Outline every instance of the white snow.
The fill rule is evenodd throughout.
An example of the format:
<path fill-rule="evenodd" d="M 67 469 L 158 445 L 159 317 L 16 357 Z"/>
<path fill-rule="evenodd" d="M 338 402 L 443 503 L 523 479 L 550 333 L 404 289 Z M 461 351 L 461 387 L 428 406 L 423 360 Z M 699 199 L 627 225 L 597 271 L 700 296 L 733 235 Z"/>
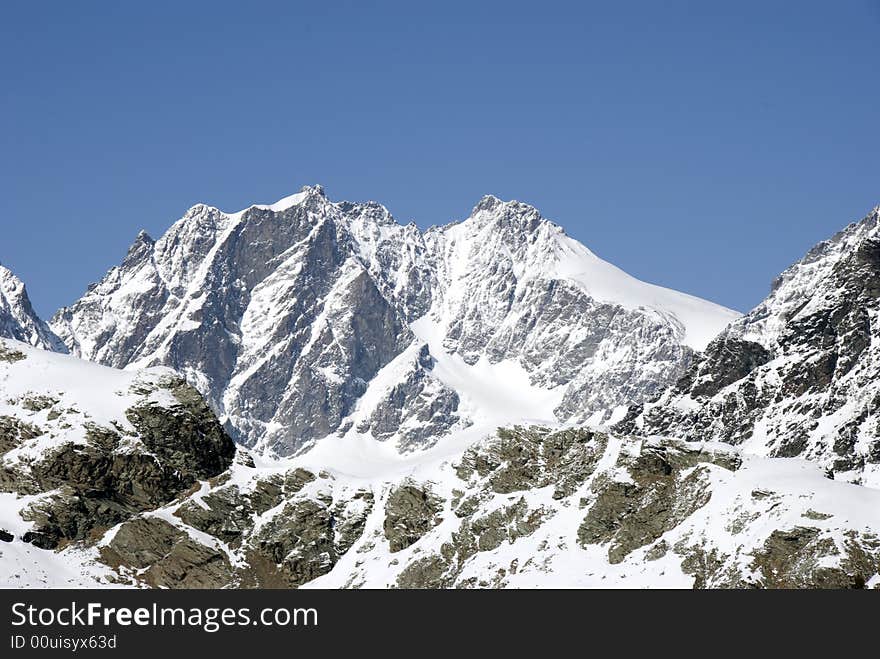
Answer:
<path fill-rule="evenodd" d="M 546 389 L 532 385 L 528 372 L 516 360 L 504 360 L 493 364 L 483 357 L 473 365 L 467 364 L 460 355 L 446 353 L 443 348 L 443 328 L 427 315 L 409 325 L 419 340 L 428 344 L 431 354 L 437 360 L 431 374 L 459 394 L 462 402 L 461 411 L 478 426 L 490 426 L 526 422 L 555 424 L 557 421 L 553 411 L 560 404 L 565 387 Z"/>
<path fill-rule="evenodd" d="M 6 267 L 0 264 L 0 336 L 25 342 L 31 345 L 59 352 L 67 352 L 66 348 L 59 338 L 55 336 L 44 321 L 39 318 L 32 307 L 24 283 Z"/>
<path fill-rule="evenodd" d="M 458 579 L 520 587 L 690 588 L 694 577 L 681 571 L 681 557 L 672 552 L 650 561 L 644 554 L 657 544 L 714 547 L 731 567 L 746 575 L 754 555 L 772 531 L 806 525 L 817 529 L 843 548 L 851 531 L 870 534 L 880 528 L 880 491 L 826 479 L 818 466 L 808 461 L 743 455 L 743 466 L 734 472 L 712 465 L 704 474 L 712 493 L 708 503 L 654 542 L 632 552 L 621 563 L 609 563 L 607 545 L 580 546 L 577 532 L 586 512 L 579 501 L 589 501 L 597 478 L 631 482 L 629 473 L 617 465 L 620 455 L 633 455 L 657 441 L 611 437 L 594 473 L 577 491 L 561 500 L 553 498 L 553 487 L 493 495 L 479 504 L 481 516 L 524 499 L 530 510 L 542 510 L 545 519 L 536 532 L 469 557 Z M 418 338 L 402 357 L 386 367 L 372 384 L 379 389 L 396 381 L 417 357 L 422 341 L 429 343 L 436 362 L 431 375 L 457 387 L 480 411 L 478 424 L 455 432 L 426 451 L 401 455 L 393 446 L 356 433 L 324 438 L 306 453 L 295 458 L 278 460 L 256 455 L 254 468 L 235 463 L 224 486 L 235 486 L 247 492 L 260 480 L 299 466 L 321 475 L 298 493 L 298 497 L 332 496 L 335 501 L 346 501 L 349 512 L 367 509 L 351 495 L 362 488 L 373 492 L 375 500 L 362 535 L 330 572 L 304 586 L 308 588 L 333 588 L 349 585 L 382 588 L 391 586 L 410 562 L 437 551 L 462 522 L 450 509 L 453 490 L 467 490 L 477 484 L 460 480 L 454 469 L 464 450 L 494 434 L 494 424 L 545 416 L 555 405 L 546 392 L 530 390 L 526 374 L 510 363 L 469 365 L 433 346 L 440 334 L 427 319 L 414 323 Z M 136 400 L 130 386 L 169 373 L 164 368 L 142 373 L 117 371 L 6 340 L 7 345 L 26 354 L 25 361 L 0 363 L 0 413 L 12 412 L 17 395 L 49 394 L 61 401 L 56 407 L 77 406 L 80 416 L 99 422 L 124 424 L 124 410 Z M 110 542 L 116 529 L 111 529 L 93 549 L 72 545 L 58 552 L 40 550 L 17 539 L 30 528 L 19 512 L 37 498 L 0 493 L 0 526 L 18 537 L 12 543 L 0 543 L 0 587 L 53 587 L 112 586 L 113 571 L 97 562 L 99 547 Z M 385 500 L 395 486 L 408 479 L 427 484 L 446 501 L 441 523 L 412 546 L 392 555 L 384 538 Z M 182 500 L 144 514 L 159 517 L 186 532 L 193 540 L 223 552 L 234 565 L 242 565 L 242 552 L 183 522 L 174 514 Z M 707 442 L 689 445 L 709 452 L 736 453 L 735 447 Z M 212 486 L 204 481 L 188 499 L 203 507 Z M 66 438 L 48 433 L 32 442 L 43 451 Z M 259 515 L 257 529 L 284 511 L 283 503 Z M 33 413 L 33 418 L 57 433 L 43 411 Z M 362 402 L 369 408 L 378 394 L 370 389 Z M 823 565 L 834 566 L 838 557 L 825 557 Z M 524 391 L 539 396 L 530 401 Z M 511 399 L 521 408 L 512 410 Z"/>
<path fill-rule="evenodd" d="M 670 550 L 662 558 L 649 560 L 644 555 L 658 543 L 716 548 L 730 565 L 747 575 L 754 554 L 773 531 L 808 525 L 843 541 L 849 529 L 870 534 L 880 528 L 880 491 L 827 480 L 815 465 L 804 460 L 748 457 L 736 473 L 711 465 L 706 473 L 712 493 L 708 503 L 658 540 L 630 553 L 622 563 L 609 563 L 607 545 L 580 546 L 576 535 L 586 512 L 572 502 L 590 494 L 590 486 L 598 477 L 629 481 L 629 475 L 615 466 L 621 451 L 637 453 L 640 444 L 613 436 L 591 479 L 566 502 L 552 499 L 552 487 L 497 496 L 481 505 L 482 514 L 524 498 L 530 510 L 544 509 L 550 514 L 536 533 L 469 558 L 458 580 L 490 581 L 500 568 L 506 568 L 505 586 L 515 588 L 692 588 L 694 577 L 681 571 L 681 557 Z M 438 447 L 419 459 L 377 455 L 370 444 L 333 440 L 332 449 L 326 442 L 293 463 L 309 468 L 330 465 L 334 493 L 369 486 L 380 493 L 361 538 L 329 573 L 307 584 L 304 588 L 338 588 L 355 583 L 361 587 L 384 588 L 394 585 L 398 576 L 409 562 L 434 552 L 458 529 L 459 519 L 447 508 L 441 523 L 416 544 L 393 555 L 382 540 L 385 498 L 393 485 L 407 479 L 429 484 L 433 491 L 448 497 L 463 484 L 455 475 L 452 466 L 466 443 L 449 453 Z M 703 450 L 735 453 L 729 445 L 704 443 Z M 808 512 L 817 512 L 828 519 L 805 518 Z M 753 492 L 766 492 L 766 499 L 755 499 Z M 837 558 L 826 561 L 833 566 Z"/>
<path fill-rule="evenodd" d="M 565 235 L 559 235 L 557 243 L 557 262 L 553 273 L 558 277 L 575 281 L 583 287 L 585 291 L 598 300 L 617 304 L 628 309 L 648 308 L 670 316 L 681 324 L 684 330 L 682 342 L 695 350 L 700 351 L 730 323 L 740 317 L 740 313 L 700 298 L 638 280 L 615 266 L 601 259 L 580 243 Z"/>
<path fill-rule="evenodd" d="M 141 398 L 131 392 L 131 387 L 137 383 L 150 383 L 175 373 L 164 367 L 157 367 L 141 371 L 125 371 L 114 369 L 66 355 L 35 348 L 9 339 L 1 339 L 6 346 L 25 355 L 25 360 L 10 362 L 0 362 L 0 414 L 19 411 L 14 402 L 23 396 L 34 395 L 46 395 L 58 400 L 57 408 L 86 414 L 88 419 L 99 425 L 108 425 L 112 422 L 119 423 L 129 428 L 124 412 Z"/>
<path fill-rule="evenodd" d="M 301 203 L 307 198 L 309 193 L 305 190 L 295 194 L 287 196 L 271 204 L 254 204 L 242 210 L 232 213 L 224 213 L 230 218 L 235 221 L 240 220 L 244 213 L 252 209 L 269 210 L 275 212 L 281 212 Z"/>

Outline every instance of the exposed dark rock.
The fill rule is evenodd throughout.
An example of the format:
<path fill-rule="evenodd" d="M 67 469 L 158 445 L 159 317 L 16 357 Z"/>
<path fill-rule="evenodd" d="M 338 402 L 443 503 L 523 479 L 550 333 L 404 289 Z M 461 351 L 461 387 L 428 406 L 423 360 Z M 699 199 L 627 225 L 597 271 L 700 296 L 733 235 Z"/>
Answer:
<path fill-rule="evenodd" d="M 39 427 L 12 416 L 0 415 L 0 455 L 4 454 L 20 445 L 24 441 L 40 436 L 43 432 Z"/>
<path fill-rule="evenodd" d="M 148 405 L 135 406 L 127 411 L 127 418 L 137 430 L 144 444 L 162 463 L 180 471 L 183 478 L 192 481 L 216 476 L 230 465 L 235 453 L 235 446 L 200 394 L 183 380 L 168 382 L 168 387 L 180 404 L 171 408 Z"/>
<path fill-rule="evenodd" d="M 333 509 L 334 519 L 339 520 L 336 524 L 336 549 L 339 556 L 345 553 L 362 537 L 368 517 L 372 511 L 374 504 L 374 494 L 368 490 L 359 490 L 352 497 L 351 501 L 339 501 Z"/>
<path fill-rule="evenodd" d="M 442 557 L 433 555 L 417 559 L 411 563 L 402 571 L 397 580 L 397 587 L 404 589 L 433 589 L 446 588 L 451 584 L 447 574 L 448 566 Z"/>
<path fill-rule="evenodd" d="M 123 524 L 107 547 L 102 548 L 102 559 L 110 566 L 132 568 L 139 571 L 137 579 L 153 587 L 172 588 L 218 588 L 228 584 L 232 576 L 232 569 L 226 556 L 221 552 L 196 542 L 184 532 L 163 520 L 150 517 L 140 517 Z"/>
<path fill-rule="evenodd" d="M 279 505 L 284 501 L 285 479 L 279 475 L 271 478 L 257 481 L 252 492 L 250 493 L 248 498 L 250 506 L 257 515 L 261 514 Z"/>
<path fill-rule="evenodd" d="M 59 402 L 55 397 L 39 394 L 28 394 L 13 402 L 26 410 L 33 412 L 39 412 L 50 408 Z"/>
<path fill-rule="evenodd" d="M 497 508 L 484 515 L 474 515 L 463 520 L 459 527 L 440 548 L 440 553 L 418 558 L 407 565 L 397 578 L 397 586 L 403 588 L 432 588 L 449 587 L 456 584 L 468 560 L 479 552 L 491 552 L 506 544 L 511 544 L 524 537 L 532 535 L 553 512 L 545 509 L 530 509 L 523 497 L 510 504 Z"/>
<path fill-rule="evenodd" d="M 838 552 L 834 541 L 813 527 L 795 527 L 789 530 L 778 530 L 771 533 L 760 551 L 755 554 L 752 566 L 762 574 L 761 586 L 769 588 L 864 588 L 866 581 L 880 569 L 880 560 L 875 553 L 873 559 L 854 541 L 850 542 L 846 558 L 839 567 L 827 567 L 822 565 L 822 559 L 837 556 Z"/>
<path fill-rule="evenodd" d="M 756 368 L 770 361 L 771 353 L 758 343 L 747 341 L 731 335 L 723 334 L 710 343 L 702 355 L 700 360 L 695 363 L 676 385 L 676 390 L 689 393 L 694 398 L 713 396 L 727 386 L 745 377 Z"/>
<path fill-rule="evenodd" d="M 440 522 L 439 514 L 442 508 L 442 501 L 427 490 L 412 484 L 406 484 L 396 488 L 390 495 L 386 503 L 385 512 L 384 532 L 392 553 L 403 550 L 416 542 Z"/>
<path fill-rule="evenodd" d="M 106 548 L 109 552 L 105 554 L 104 560 L 113 565 L 123 564 L 136 569 L 147 568 L 167 556 L 174 544 L 186 537 L 186 533 L 164 520 L 154 517 L 137 517 L 122 525 Z"/>
<path fill-rule="evenodd" d="M 326 506 L 316 501 L 304 500 L 288 504 L 281 513 L 261 528 L 249 544 L 253 551 L 262 556 L 265 563 L 277 566 L 272 575 L 273 583 L 261 583 L 259 569 L 253 566 L 239 575 L 244 584 L 265 587 L 275 586 L 294 587 L 312 580 L 330 571 L 338 559 L 332 515 Z"/>
<path fill-rule="evenodd" d="M 56 549 L 72 541 L 93 541 L 98 539 L 101 533 L 132 515 L 133 509 L 112 499 L 88 496 L 80 493 L 68 486 L 64 486 L 48 498 L 40 500 L 32 504 L 22 512 L 23 519 L 34 522 L 34 528 L 23 535 L 22 540 L 43 549 Z"/>
<path fill-rule="evenodd" d="M 141 405 L 129 411 L 129 418 L 140 433 L 131 439 L 134 445 L 123 448 L 119 430 L 86 422 L 83 426 L 86 444 L 63 443 L 27 464 L 27 468 L 7 467 L 0 469 L 0 489 L 26 494 L 53 493 L 34 502 L 21 513 L 34 523 L 34 528 L 22 537 L 40 548 L 56 548 L 70 541 L 92 541 L 100 533 L 140 512 L 153 509 L 170 501 L 189 490 L 197 481 L 218 475 L 231 464 L 235 447 L 197 392 L 179 379 L 164 382 L 178 401 L 175 406 Z M 0 440 L 6 450 L 41 434 L 41 429 L 11 417 L 1 417 L 0 422 Z M 142 442 L 146 450 L 137 450 L 138 442 Z"/>
<path fill-rule="evenodd" d="M 631 552 L 654 541 L 707 503 L 711 495 L 705 477 L 703 464 L 712 464 L 728 469 L 740 466 L 734 457 L 680 447 L 644 446 L 636 457 L 622 452 L 617 466 L 626 469 L 632 478 L 632 482 L 606 479 L 594 484 L 595 499 L 578 531 L 578 538 L 581 545 L 610 543 L 608 553 L 610 563 L 619 563 Z"/>
<path fill-rule="evenodd" d="M 287 473 L 285 480 L 285 488 L 289 491 L 294 493 L 298 492 L 307 484 L 314 481 L 316 478 L 314 474 L 307 470 L 300 468 L 295 468 Z"/>
<path fill-rule="evenodd" d="M 199 530 L 214 536 L 231 546 L 237 546 L 246 532 L 253 528 L 254 510 L 247 505 L 247 500 L 241 494 L 237 486 L 233 485 L 214 490 L 200 499 L 206 508 L 198 502 L 190 500 L 181 505 L 175 513 L 183 522 Z"/>
<path fill-rule="evenodd" d="M 742 581 L 737 574 L 725 575 L 723 571 L 725 556 L 720 555 L 714 547 L 708 550 L 699 546 L 690 547 L 685 549 L 676 545 L 676 552 L 683 555 L 681 566 L 683 572 L 694 577 L 693 589 L 705 589 L 712 583 L 718 582 L 716 587 L 741 588 L 751 587 L 753 585 Z M 726 578 L 732 578 L 734 582 L 722 581 Z"/>
<path fill-rule="evenodd" d="M 607 444 L 607 436 L 584 429 L 571 429 L 554 432 L 541 428 L 526 428 L 516 427 L 512 429 L 498 429 L 496 438 L 466 451 L 457 467 L 457 475 L 465 481 L 475 474 L 482 478 L 488 477 L 492 491 L 503 494 L 555 485 L 554 498 L 563 498 L 572 494 L 593 472 Z"/>
<path fill-rule="evenodd" d="M 830 475 L 845 474 L 845 479 L 858 483 L 880 451 L 880 402 L 876 383 L 880 382 L 877 317 L 880 299 L 880 212 L 876 211 L 819 245 L 779 277 L 770 295 L 748 315 L 736 321 L 707 347 L 676 386 L 653 402 L 632 409 L 615 428 L 615 432 L 669 436 L 698 441 L 710 440 L 738 444 L 754 438 L 757 429 L 767 454 L 777 457 L 801 457 L 819 462 Z"/>
<path fill-rule="evenodd" d="M 5 362 L 12 363 L 26 359 L 26 355 L 22 352 L 11 347 L 5 341 L 0 341 L 0 362 Z"/>

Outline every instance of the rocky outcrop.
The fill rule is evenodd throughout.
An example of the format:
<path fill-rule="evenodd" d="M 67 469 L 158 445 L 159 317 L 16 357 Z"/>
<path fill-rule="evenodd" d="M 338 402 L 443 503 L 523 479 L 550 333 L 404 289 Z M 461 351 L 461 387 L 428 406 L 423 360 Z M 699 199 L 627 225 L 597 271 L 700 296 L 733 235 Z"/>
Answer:
<path fill-rule="evenodd" d="M 394 489 L 387 499 L 385 511 L 384 533 L 392 553 L 400 551 L 415 543 L 432 528 L 440 523 L 439 515 L 441 508 L 439 499 L 428 491 L 413 484 L 404 484 Z"/>
<path fill-rule="evenodd" d="M 635 456 L 623 452 L 616 465 L 627 478 L 603 478 L 593 486 L 594 501 L 578 530 L 578 539 L 581 545 L 608 544 L 608 557 L 610 564 L 619 563 L 634 550 L 652 543 L 686 519 L 710 500 L 711 490 L 705 471 L 699 465 L 706 463 L 734 470 L 740 465 L 737 457 L 663 445 L 648 447 Z"/>
<path fill-rule="evenodd" d="M 880 363 L 877 317 L 880 312 L 880 209 L 875 209 L 870 215 L 814 249 L 780 276 L 767 299 L 714 340 L 679 382 L 657 400 L 630 411 L 616 431 L 666 435 L 702 441 L 707 439 L 745 445 L 751 450 L 780 457 L 800 457 L 816 461 L 835 478 L 877 486 L 880 482 Z"/>
<path fill-rule="evenodd" d="M 250 544 L 252 551 L 258 554 L 269 564 L 276 566 L 276 579 L 283 579 L 281 585 L 291 587 L 305 583 L 330 571 L 338 559 L 334 541 L 333 518 L 325 502 L 313 500 L 300 500 L 285 505 L 281 512 L 262 527 Z"/>
<path fill-rule="evenodd" d="M 12 346 L 3 341 L 0 341 L 0 361 L 10 363 L 12 363 L 23 360 L 27 357 L 23 352 L 17 350 Z"/>
<path fill-rule="evenodd" d="M 545 509 L 530 509 L 524 498 L 519 498 L 515 503 L 495 509 L 485 515 L 468 515 L 448 540 L 441 545 L 438 553 L 414 560 L 401 571 L 395 584 L 399 588 L 412 589 L 460 587 L 484 587 L 490 584 L 475 577 L 460 578 L 470 559 L 482 552 L 492 552 L 521 538 L 532 535 L 553 512 Z"/>
<path fill-rule="evenodd" d="M 13 449 L 19 446 L 24 442 L 39 436 L 42 434 L 42 430 L 38 427 L 14 416 L 5 415 L 0 417 L 0 455 L 4 454 Z"/>
<path fill-rule="evenodd" d="M 752 470 L 737 453 L 720 445 L 695 447 L 676 440 L 621 440 L 588 431 L 553 432 L 538 428 L 500 430 L 498 436 L 470 449 L 455 470 L 464 482 L 460 490 L 453 489 L 451 506 L 460 522 L 428 543 L 438 549 L 415 552 L 399 571 L 394 586 L 405 588 L 488 587 L 548 583 L 587 583 L 631 577 L 633 585 L 664 583 L 662 575 L 678 572 L 693 588 L 842 588 L 880 584 L 880 543 L 877 536 L 830 514 L 802 507 L 814 494 L 808 490 L 787 496 L 751 487 Z M 820 521 L 824 528 L 787 526 L 798 509 L 802 520 Z M 567 475 L 561 490 L 546 476 Z M 580 524 L 571 529 L 572 511 L 579 511 Z M 554 581 L 558 569 L 565 570 L 563 581 Z M 590 561 L 598 551 L 604 557 L 598 564 Z M 842 494 L 846 486 L 827 485 Z M 562 465 L 580 465 L 572 471 Z M 822 483 L 820 472 L 812 478 Z M 558 459 L 547 462 L 546 454 Z"/>
<path fill-rule="evenodd" d="M 515 427 L 511 429 L 499 428 L 496 436 L 476 447 L 466 450 L 456 469 L 457 476 L 463 479 L 484 478 L 492 492 L 503 494 L 546 487 L 553 484 L 553 498 L 559 499 L 569 496 L 592 474 L 607 445 L 607 435 L 583 429 L 573 429 L 553 432 L 546 428 Z"/>
<path fill-rule="evenodd" d="M 135 429 L 140 440 L 151 454 L 162 464 L 176 471 L 181 479 L 190 483 L 218 475 L 230 465 L 235 453 L 234 445 L 200 394 L 184 380 L 179 378 L 167 378 L 160 385 L 171 394 L 176 401 L 174 405 L 147 403 L 133 406 L 127 410 L 126 417 Z"/>
<path fill-rule="evenodd" d="M 249 497 L 244 497 L 236 485 L 218 487 L 197 501 L 189 500 L 179 507 L 175 513 L 185 524 L 217 538 L 233 548 L 240 545 L 244 535 L 253 529 L 255 508 L 265 510 L 272 508 L 271 504 L 254 506 Z"/>
<path fill-rule="evenodd" d="M 470 426 L 470 421 L 462 418 L 458 412 L 460 397 L 456 391 L 432 376 L 435 361 L 430 353 L 428 344 L 419 347 L 418 354 L 409 372 L 390 387 L 377 403 L 370 414 L 357 425 L 357 431 L 383 441 L 395 438 L 399 448 L 404 451 L 412 449 L 429 447 L 453 428 L 461 428 Z"/>
<path fill-rule="evenodd" d="M 222 478 L 207 492 L 199 492 L 166 508 L 162 522 L 148 514 L 125 523 L 100 553 L 103 562 L 119 571 L 119 579 L 132 578 L 154 586 L 157 572 L 128 574 L 126 568 L 142 570 L 156 553 L 156 542 L 148 530 L 137 532 L 141 527 L 159 525 L 161 537 L 157 544 L 162 549 L 160 565 L 161 585 L 165 587 L 216 587 L 223 586 L 271 588 L 293 588 L 308 582 L 330 571 L 338 561 L 362 536 L 366 520 L 373 508 L 373 493 L 363 489 L 334 496 L 329 475 L 318 476 L 301 467 L 266 477 L 256 477 L 241 484 L 226 484 Z M 249 472 L 254 468 L 242 464 L 241 469 Z M 119 535 L 130 527 L 131 532 Z"/>
<path fill-rule="evenodd" d="M 822 588 L 841 589 L 864 588 L 866 584 L 880 569 L 880 539 L 875 535 L 861 537 L 854 533 L 848 533 L 841 553 L 834 539 L 816 528 L 798 526 L 791 529 L 773 531 L 759 550 L 755 552 L 752 566 L 760 575 L 759 586 L 771 588 Z M 826 565 L 829 559 L 839 559 L 839 565 Z"/>
<path fill-rule="evenodd" d="M 181 379 L 168 373 L 122 374 L 88 364 L 97 396 L 87 398 L 105 405 L 100 422 L 87 411 L 81 410 L 77 393 L 57 390 L 57 382 L 75 382 L 82 366 L 70 357 L 49 357 L 48 352 L 19 350 L 25 359 L 5 363 L 3 375 L 22 392 L 12 396 L 12 385 L 7 385 L 0 421 L 0 492 L 28 497 L 17 511 L 17 526 L 28 523 L 20 539 L 42 549 L 55 549 L 74 542 L 94 542 L 107 530 L 141 512 L 154 509 L 190 491 L 198 481 L 218 476 L 231 465 L 236 448 L 200 395 Z M 27 389 L 32 367 L 38 373 L 31 385 L 47 387 L 44 391 Z"/>
<path fill-rule="evenodd" d="M 230 465 L 236 448 L 200 396 L 180 380 L 163 382 L 179 403 L 165 408 L 151 403 L 131 408 L 128 414 L 144 447 L 144 452 L 119 450 L 123 437 L 115 430 L 93 427 L 88 431 L 86 444 L 64 444 L 30 465 L 29 482 L 33 483 L 33 492 L 58 492 L 24 510 L 23 516 L 34 523 L 34 529 L 24 536 L 25 540 L 43 548 L 55 548 L 63 541 L 83 540 L 95 532 L 108 528 L 140 511 L 153 509 L 183 493 L 201 479 L 217 476 Z"/>
<path fill-rule="evenodd" d="M 104 562 L 128 574 L 136 574 L 136 580 L 152 587 L 169 588 L 220 588 L 228 584 L 232 575 L 232 568 L 223 552 L 210 548 L 191 539 L 187 534 L 166 521 L 153 517 L 139 517 L 122 524 L 107 545 L 101 547 L 100 553 Z"/>
<path fill-rule="evenodd" d="M 185 476 L 204 468 L 197 457 L 166 474 L 170 481 L 121 477 L 112 458 L 130 437 L 118 430 L 94 428 L 88 443 L 32 466 L 28 476 L 36 490 L 52 485 L 53 491 L 22 511 L 32 527 L 23 535 L 4 528 L 4 544 L 45 547 L 47 554 L 102 567 L 105 583 L 171 588 L 295 588 L 306 584 L 317 587 L 472 588 L 556 586 L 602 586 L 728 588 L 845 588 L 880 586 L 880 504 L 880 492 L 833 482 L 807 463 L 745 456 L 727 445 L 616 436 L 581 428 L 520 427 L 506 428 L 474 444 L 457 457 L 419 466 L 417 476 L 401 474 L 370 481 L 308 466 L 260 466 L 243 451 L 221 474 L 187 481 Z M 92 479 L 93 490 L 84 489 L 84 479 Z"/>

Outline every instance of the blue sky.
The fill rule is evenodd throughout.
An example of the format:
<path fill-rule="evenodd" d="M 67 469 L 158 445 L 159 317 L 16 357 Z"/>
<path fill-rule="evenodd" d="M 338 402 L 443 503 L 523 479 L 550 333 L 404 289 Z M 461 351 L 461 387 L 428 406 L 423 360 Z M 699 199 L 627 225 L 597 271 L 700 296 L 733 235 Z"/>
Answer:
<path fill-rule="evenodd" d="M 464 217 L 484 193 L 531 202 L 595 252 L 638 277 L 747 311 L 764 297 L 774 276 L 813 245 L 880 204 L 880 58 L 877 54 L 880 2 L 874 0 L 827 2 L 437 2 L 183 3 L 152 0 L 148 3 L 82 2 L 3 3 L 0 7 L 0 227 L 0 260 L 25 279 L 37 309 L 45 316 L 74 299 L 122 257 L 140 227 L 157 237 L 192 204 L 203 201 L 227 210 L 276 200 L 309 183 L 323 183 L 332 199 L 381 200 L 401 221 L 416 220 L 422 227 Z"/>

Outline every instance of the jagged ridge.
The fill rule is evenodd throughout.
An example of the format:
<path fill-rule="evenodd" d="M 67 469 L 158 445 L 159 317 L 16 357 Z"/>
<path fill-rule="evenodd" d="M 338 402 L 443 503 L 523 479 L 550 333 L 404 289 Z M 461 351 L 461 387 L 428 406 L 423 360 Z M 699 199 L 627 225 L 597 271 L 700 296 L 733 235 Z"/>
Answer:
<path fill-rule="evenodd" d="M 59 352 L 67 352 L 66 346 L 49 328 L 47 324 L 39 318 L 33 308 L 24 283 L 7 268 L 0 264 L 0 337 L 12 339 L 26 343 L 30 345 Z"/>
<path fill-rule="evenodd" d="M 745 451 L 769 456 L 807 458 L 821 463 L 833 477 L 880 487 L 880 225 L 880 208 L 875 208 L 867 217 L 813 248 L 804 258 L 786 270 L 774 283 L 770 295 L 750 313 L 737 321 L 716 338 L 676 385 L 654 402 L 634 410 L 617 429 L 645 434 L 661 434 L 696 440 L 713 440 L 742 445 Z"/>
<path fill-rule="evenodd" d="M 451 430 L 524 418 L 605 420 L 627 403 L 644 401 L 678 378 L 696 350 L 738 314 L 695 298 L 639 282 L 599 259 L 528 205 L 485 197 L 466 221 L 422 232 L 414 224 L 400 225 L 377 203 L 331 202 L 317 185 L 274 204 L 229 214 L 197 204 L 157 242 L 142 233 L 123 261 L 73 305 L 59 311 L 50 323 L 75 355 L 119 368 L 163 364 L 179 370 L 203 392 L 239 441 L 277 454 L 291 454 L 330 434 L 365 434 L 394 441 L 403 449 L 424 446 Z"/>

